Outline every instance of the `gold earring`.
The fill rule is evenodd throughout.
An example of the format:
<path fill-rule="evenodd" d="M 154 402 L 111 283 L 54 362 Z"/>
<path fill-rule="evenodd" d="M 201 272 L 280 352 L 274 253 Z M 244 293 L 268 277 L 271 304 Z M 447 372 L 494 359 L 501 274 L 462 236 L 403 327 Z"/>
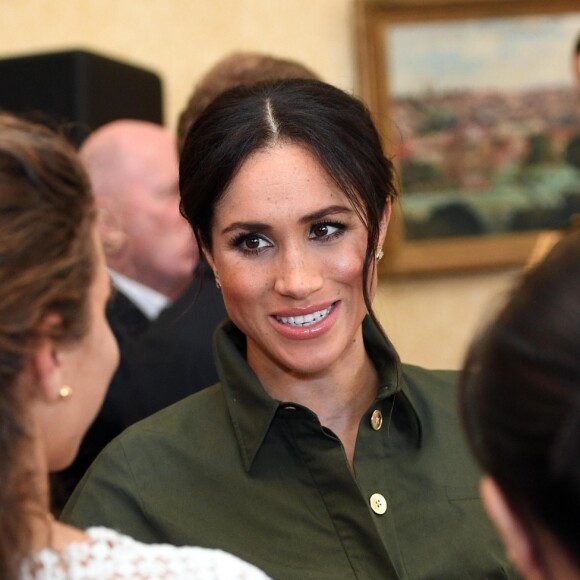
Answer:
<path fill-rule="evenodd" d="M 375 260 L 378 262 L 383 258 L 384 254 L 384 253 L 381 247 L 376 251 L 375 256 Z"/>
<path fill-rule="evenodd" d="M 217 272 L 214 272 L 216 287 L 219 289 L 221 289 L 221 284 Z"/>
<path fill-rule="evenodd" d="M 59 397 L 64 400 L 70 398 L 72 394 L 73 391 L 71 387 L 67 385 L 64 385 L 60 388 L 59 393 Z"/>

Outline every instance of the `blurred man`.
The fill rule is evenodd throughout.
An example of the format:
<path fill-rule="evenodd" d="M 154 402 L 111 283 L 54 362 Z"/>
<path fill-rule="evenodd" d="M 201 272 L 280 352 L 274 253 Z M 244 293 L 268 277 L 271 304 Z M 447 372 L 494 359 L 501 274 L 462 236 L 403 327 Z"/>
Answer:
<path fill-rule="evenodd" d="M 103 447 L 133 421 L 133 417 L 141 413 L 141 393 L 132 380 L 140 351 L 138 342 L 158 316 L 190 287 L 199 256 L 196 243 L 189 225 L 179 212 L 178 161 L 176 141 L 172 134 L 162 127 L 145 121 L 119 120 L 103 126 L 90 135 L 80 149 L 80 155 L 89 176 L 98 209 L 98 225 L 114 290 L 107 308 L 107 317 L 121 350 L 120 365 L 110 385 L 103 407 L 84 439 L 75 462 L 68 469 L 54 477 L 53 511 L 58 512 L 90 464 Z"/>
<path fill-rule="evenodd" d="M 81 147 L 80 155 L 89 175 L 99 211 L 99 226 L 107 261 L 115 286 L 137 306 L 149 320 L 155 318 L 168 303 L 181 295 L 190 282 L 198 257 L 197 247 L 188 224 L 179 212 L 178 173 L 178 160 L 175 140 L 171 133 L 162 127 L 145 121 L 119 120 L 108 124 L 95 131 Z"/>

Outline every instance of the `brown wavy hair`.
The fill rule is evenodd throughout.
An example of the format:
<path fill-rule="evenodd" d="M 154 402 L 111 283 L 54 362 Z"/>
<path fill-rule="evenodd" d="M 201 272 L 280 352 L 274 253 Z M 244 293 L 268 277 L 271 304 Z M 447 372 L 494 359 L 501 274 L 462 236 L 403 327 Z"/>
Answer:
<path fill-rule="evenodd" d="M 43 338 L 43 323 L 48 314 L 57 314 L 63 323 L 50 331 L 50 338 L 60 343 L 75 342 L 85 335 L 88 324 L 88 294 L 95 270 L 94 244 L 92 235 L 95 213 L 88 179 L 72 146 L 62 137 L 46 127 L 28 122 L 5 113 L 0 113 L 0 568 L 4 578 L 18 578 L 21 558 L 27 555 L 30 547 L 30 534 L 26 504 L 35 498 L 22 458 L 29 440 L 25 419 L 25 398 L 22 392 L 21 374 L 39 339 Z"/>

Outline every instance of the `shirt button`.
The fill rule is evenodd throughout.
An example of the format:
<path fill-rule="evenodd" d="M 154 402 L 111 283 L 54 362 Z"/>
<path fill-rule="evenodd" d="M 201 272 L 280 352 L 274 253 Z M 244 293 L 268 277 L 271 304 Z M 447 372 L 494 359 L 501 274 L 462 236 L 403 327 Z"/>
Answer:
<path fill-rule="evenodd" d="M 376 514 L 380 515 L 384 514 L 387 510 L 387 502 L 383 495 L 376 493 L 370 497 L 370 504 L 371 508 Z"/>
<path fill-rule="evenodd" d="M 383 421 L 383 419 L 381 411 L 377 410 L 376 410 L 372 413 L 371 418 L 371 425 L 373 430 L 377 431 L 381 429 Z"/>

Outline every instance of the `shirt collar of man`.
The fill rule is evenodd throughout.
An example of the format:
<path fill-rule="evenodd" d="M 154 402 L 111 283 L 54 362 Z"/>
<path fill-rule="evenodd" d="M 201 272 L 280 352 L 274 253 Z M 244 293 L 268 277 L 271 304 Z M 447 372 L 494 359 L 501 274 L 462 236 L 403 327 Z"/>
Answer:
<path fill-rule="evenodd" d="M 288 405 L 270 397 L 263 388 L 258 378 L 246 362 L 246 342 L 243 334 L 231 321 L 227 320 L 220 326 L 215 336 L 215 346 L 218 371 L 246 471 L 250 471 L 253 462 L 279 409 Z M 379 389 L 377 400 L 382 400 L 396 395 L 397 406 L 408 418 L 407 423 L 411 426 L 417 446 L 421 445 L 421 422 L 403 378 L 400 361 L 392 345 L 385 340 L 368 315 L 363 322 L 363 335 L 367 351 L 379 374 Z"/>
<path fill-rule="evenodd" d="M 125 294 L 143 313 L 149 320 L 153 320 L 158 317 L 161 311 L 169 305 L 170 301 L 168 297 L 153 289 L 139 282 L 109 268 L 108 271 L 115 287 Z"/>

